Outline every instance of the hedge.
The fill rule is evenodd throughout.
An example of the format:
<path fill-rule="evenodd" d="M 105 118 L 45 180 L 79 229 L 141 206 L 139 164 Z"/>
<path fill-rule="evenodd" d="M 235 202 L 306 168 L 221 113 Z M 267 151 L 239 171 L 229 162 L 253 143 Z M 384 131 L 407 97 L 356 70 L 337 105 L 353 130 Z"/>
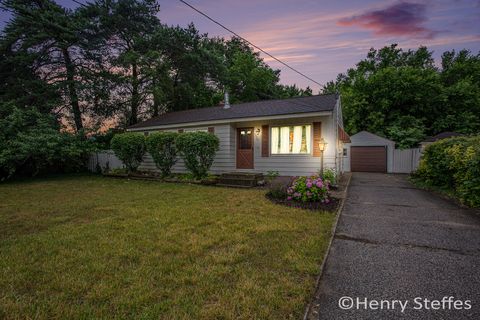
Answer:
<path fill-rule="evenodd" d="M 116 134 L 112 139 L 110 144 L 112 149 L 117 157 L 123 162 L 129 172 L 135 172 L 139 166 L 142 162 L 146 149 L 145 142 L 145 138 L 143 134 L 131 132 Z"/>
<path fill-rule="evenodd" d="M 475 136 L 471 137 L 455 137 L 438 141 L 426 147 L 422 156 L 418 170 L 414 173 L 416 177 L 429 186 L 442 188 L 451 190 L 465 204 L 476 207 L 480 206 L 480 136 Z"/>
<path fill-rule="evenodd" d="M 186 168 L 191 172 L 196 179 L 200 179 L 206 177 L 215 157 L 216 152 L 219 148 L 219 139 L 213 134 L 205 132 L 190 132 L 188 133 L 183 133 L 178 136 L 176 140 L 176 145 L 184 160 Z"/>
<path fill-rule="evenodd" d="M 177 149 L 175 141 L 178 135 L 177 133 L 173 132 L 156 132 L 158 133 L 153 133 L 148 136 L 146 142 L 147 150 L 152 157 L 157 167 L 161 172 L 163 176 L 167 176 L 171 174 L 171 169 L 177 160 Z"/>

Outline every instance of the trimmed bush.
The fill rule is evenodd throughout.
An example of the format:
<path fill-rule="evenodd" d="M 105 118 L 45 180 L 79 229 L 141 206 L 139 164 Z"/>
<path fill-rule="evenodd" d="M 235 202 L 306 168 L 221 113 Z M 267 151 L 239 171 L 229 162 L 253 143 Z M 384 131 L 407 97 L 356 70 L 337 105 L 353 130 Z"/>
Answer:
<path fill-rule="evenodd" d="M 176 145 L 184 160 L 186 168 L 191 172 L 196 179 L 200 179 L 206 177 L 215 157 L 216 153 L 219 148 L 219 139 L 213 134 L 205 132 L 190 132 L 179 134 L 176 140 Z"/>
<path fill-rule="evenodd" d="M 145 138 L 143 134 L 131 132 L 116 134 L 112 139 L 110 144 L 112 149 L 117 157 L 123 162 L 129 172 L 133 172 L 137 170 L 143 159 L 146 149 L 145 142 Z"/>
<path fill-rule="evenodd" d="M 177 160 L 177 150 L 175 142 L 178 134 L 174 132 L 158 132 L 149 135 L 146 140 L 147 151 L 149 152 L 153 159 L 157 167 L 161 172 L 163 177 L 171 175 L 171 169 Z"/>
<path fill-rule="evenodd" d="M 419 167 L 414 176 L 429 186 L 450 190 L 459 197 L 461 201 L 470 206 L 480 206 L 480 136 L 472 137 L 455 137 L 438 141 L 426 147 L 422 156 Z"/>

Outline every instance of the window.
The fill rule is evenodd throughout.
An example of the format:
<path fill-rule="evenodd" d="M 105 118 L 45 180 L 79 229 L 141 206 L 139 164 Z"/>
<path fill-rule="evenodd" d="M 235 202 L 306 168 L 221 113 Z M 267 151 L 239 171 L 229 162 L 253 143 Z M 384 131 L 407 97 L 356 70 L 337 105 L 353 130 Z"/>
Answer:
<path fill-rule="evenodd" d="M 347 148 L 343 148 L 343 156 L 347 156 Z"/>
<path fill-rule="evenodd" d="M 239 138 L 240 136 L 239 143 L 239 149 L 252 149 L 252 128 L 247 128 L 249 129 L 239 129 Z"/>
<path fill-rule="evenodd" d="M 271 132 L 271 154 L 309 154 L 311 151 L 311 125 L 301 125 L 299 126 L 294 126 L 272 127 Z"/>

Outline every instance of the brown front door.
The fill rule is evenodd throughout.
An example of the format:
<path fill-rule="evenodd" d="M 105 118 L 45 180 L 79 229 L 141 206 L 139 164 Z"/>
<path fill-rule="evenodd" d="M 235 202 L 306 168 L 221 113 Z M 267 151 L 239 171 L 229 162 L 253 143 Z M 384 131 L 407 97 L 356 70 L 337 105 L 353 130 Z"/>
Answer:
<path fill-rule="evenodd" d="M 358 146 L 354 147 L 352 145 L 351 150 L 351 171 L 354 172 L 387 172 L 387 155 L 385 146 L 368 146 L 362 147 Z"/>
<path fill-rule="evenodd" d="M 237 169 L 254 169 L 254 162 L 253 158 L 254 154 L 253 147 L 253 134 L 254 128 L 237 128 L 237 150 L 236 165 Z"/>

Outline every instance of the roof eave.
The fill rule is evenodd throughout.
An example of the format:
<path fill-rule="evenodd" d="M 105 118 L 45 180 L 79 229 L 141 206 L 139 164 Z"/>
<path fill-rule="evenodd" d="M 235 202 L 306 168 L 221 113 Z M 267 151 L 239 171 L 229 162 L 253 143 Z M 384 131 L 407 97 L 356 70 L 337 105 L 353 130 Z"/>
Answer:
<path fill-rule="evenodd" d="M 310 112 L 287 114 L 256 117 L 252 117 L 236 118 L 226 119 L 210 120 L 191 122 L 185 122 L 162 125 L 144 126 L 140 126 L 131 128 L 127 128 L 127 131 L 140 131 L 160 129 L 169 129 L 183 127 L 190 127 L 205 126 L 215 124 L 223 124 L 235 122 L 245 122 L 258 121 L 273 120 L 295 118 L 299 118 L 321 116 L 327 116 L 333 113 L 333 109 L 328 111 L 324 111 Z"/>

